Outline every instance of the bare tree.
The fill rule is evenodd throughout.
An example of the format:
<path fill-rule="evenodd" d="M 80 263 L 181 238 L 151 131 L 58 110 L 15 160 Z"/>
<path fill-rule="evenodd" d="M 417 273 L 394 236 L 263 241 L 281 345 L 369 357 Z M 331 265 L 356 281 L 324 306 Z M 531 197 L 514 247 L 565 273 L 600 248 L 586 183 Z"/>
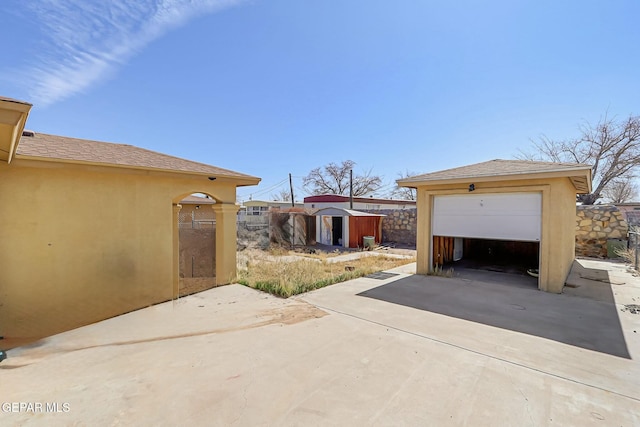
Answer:
<path fill-rule="evenodd" d="M 303 185 L 306 190 L 315 195 L 324 194 L 333 194 L 348 195 L 350 187 L 350 170 L 352 170 L 356 163 L 350 159 L 337 164 L 332 162 L 327 165 L 313 169 L 307 176 L 303 178 Z M 378 176 L 371 174 L 371 170 L 363 174 L 359 175 L 354 174 L 353 179 L 353 196 L 362 196 L 373 192 L 380 188 L 383 180 Z"/>
<path fill-rule="evenodd" d="M 404 200 L 411 200 L 416 201 L 416 189 L 407 187 L 401 187 L 397 185 L 391 193 L 391 197 L 398 198 Z M 411 172 L 407 170 L 398 174 L 399 179 L 403 179 L 419 175 L 418 173 Z"/>
<path fill-rule="evenodd" d="M 637 197 L 638 193 L 638 186 L 634 183 L 632 178 L 628 177 L 626 178 L 621 178 L 614 180 L 603 190 L 602 195 L 613 203 L 623 203 L 631 201 Z"/>
<path fill-rule="evenodd" d="M 578 196 L 578 200 L 587 205 L 593 204 L 603 196 L 603 191 L 612 185 L 615 181 L 632 179 L 635 171 L 640 164 L 640 116 L 630 116 L 626 119 L 617 121 L 606 116 L 595 125 L 585 124 L 580 126 L 581 136 L 575 139 L 563 141 L 554 141 L 544 136 L 537 142 L 532 142 L 538 153 L 529 153 L 521 152 L 519 158 L 533 160 L 546 160 L 556 162 L 572 162 L 592 165 L 592 193 Z"/>
<path fill-rule="evenodd" d="M 290 201 L 291 199 L 291 192 L 285 189 L 280 189 L 278 192 L 271 195 L 272 200 L 277 201 Z"/>

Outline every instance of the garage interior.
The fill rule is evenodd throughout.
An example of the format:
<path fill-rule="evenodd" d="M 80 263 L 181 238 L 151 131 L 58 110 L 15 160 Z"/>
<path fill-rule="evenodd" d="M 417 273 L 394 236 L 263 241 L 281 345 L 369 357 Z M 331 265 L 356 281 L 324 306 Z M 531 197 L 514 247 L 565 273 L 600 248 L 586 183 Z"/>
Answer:
<path fill-rule="evenodd" d="M 465 269 L 472 269 L 523 275 L 527 275 L 527 270 L 539 269 L 540 242 L 532 242 L 471 238 L 459 238 L 444 236 L 433 236 L 433 265 L 440 265 L 443 269 L 454 268 L 454 270 Z"/>

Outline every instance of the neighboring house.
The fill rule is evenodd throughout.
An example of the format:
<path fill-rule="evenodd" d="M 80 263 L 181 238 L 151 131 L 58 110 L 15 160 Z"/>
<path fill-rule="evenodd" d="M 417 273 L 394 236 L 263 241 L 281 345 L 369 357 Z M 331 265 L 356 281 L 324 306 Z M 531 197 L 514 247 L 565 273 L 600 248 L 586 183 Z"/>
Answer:
<path fill-rule="evenodd" d="M 322 244 L 353 248 L 364 248 L 364 237 L 373 237 L 375 243 L 381 243 L 382 239 L 382 218 L 386 215 L 381 215 L 334 207 L 321 209 L 314 213 L 316 220 L 316 241 Z"/>
<path fill-rule="evenodd" d="M 293 207 L 291 201 L 273 201 L 251 200 L 243 202 L 239 212 L 249 216 L 266 215 L 268 214 L 270 208 L 286 209 L 294 207 L 299 208 L 304 207 L 304 204 L 299 202 L 295 202 Z"/>
<path fill-rule="evenodd" d="M 416 209 L 416 201 L 406 200 L 357 197 L 353 197 L 353 207 L 350 207 L 350 203 L 349 196 L 329 194 L 310 196 L 304 198 L 304 207 L 308 209 L 320 209 L 330 207 L 358 210 L 375 210 L 398 209 Z"/>
<path fill-rule="evenodd" d="M 426 174 L 398 180 L 398 185 L 417 189 L 417 273 L 426 274 L 433 270 L 434 266 L 468 257 L 494 257 L 493 261 L 500 262 L 500 256 L 515 256 L 527 260 L 539 270 L 538 285 L 540 290 L 561 293 L 575 256 L 576 194 L 590 193 L 591 187 L 591 166 L 579 164 L 524 161 L 516 160 L 495 160 Z"/>
<path fill-rule="evenodd" d="M 302 208 L 304 205 L 296 201 L 292 207 L 291 201 L 272 201 L 250 200 L 243 203 L 238 212 L 238 221 L 247 225 L 266 226 L 269 224 L 269 213 L 271 209 L 288 209 L 293 207 L 298 208 Z"/>
<path fill-rule="evenodd" d="M 0 277 L 0 337 L 0 347 L 6 347 L 80 326 L 175 298 L 179 291 L 179 242 L 178 219 L 182 200 L 194 193 L 208 194 L 216 203 L 212 205 L 216 221 L 215 271 L 217 284 L 230 283 L 236 276 L 236 187 L 258 184 L 259 178 L 212 166 L 166 155 L 129 145 L 99 142 L 23 131 L 31 107 L 29 103 L 0 97 Z"/>

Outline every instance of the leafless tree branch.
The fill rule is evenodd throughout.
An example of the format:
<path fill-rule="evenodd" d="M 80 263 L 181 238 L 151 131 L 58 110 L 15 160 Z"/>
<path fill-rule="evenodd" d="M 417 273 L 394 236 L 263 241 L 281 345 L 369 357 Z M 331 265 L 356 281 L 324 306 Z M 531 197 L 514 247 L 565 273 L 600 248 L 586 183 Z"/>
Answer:
<path fill-rule="evenodd" d="M 350 172 L 356 164 L 353 160 L 346 160 L 339 164 L 331 162 L 323 167 L 314 168 L 307 176 L 303 178 L 303 187 L 312 194 L 335 194 L 348 195 L 350 186 L 349 183 Z M 353 176 L 353 196 L 364 196 L 377 190 L 382 185 L 382 180 L 378 175 L 373 175 L 371 169 L 363 174 Z"/>
<path fill-rule="evenodd" d="M 613 203 L 623 203 L 631 201 L 638 195 L 638 188 L 631 178 L 621 178 L 613 181 L 603 191 L 603 196 Z"/>
<path fill-rule="evenodd" d="M 280 189 L 278 192 L 271 195 L 272 200 L 277 201 L 291 201 L 291 194 L 289 190 L 284 189 Z"/>
<path fill-rule="evenodd" d="M 391 193 L 392 197 L 404 200 L 416 200 L 416 195 L 417 197 L 416 190 L 413 188 L 405 187 L 401 187 L 396 185 L 395 189 Z M 419 175 L 419 173 L 411 172 L 407 170 L 398 174 L 398 178 L 401 179 L 408 178 L 414 176 Z"/>
<path fill-rule="evenodd" d="M 629 181 L 634 177 L 634 173 L 640 164 L 640 116 L 630 116 L 623 120 L 618 121 L 605 115 L 595 126 L 585 122 L 579 126 L 581 135 L 577 138 L 564 141 L 554 141 L 543 135 L 538 141 L 532 141 L 534 152 L 519 152 L 518 158 L 530 160 L 545 160 L 555 162 L 567 162 L 588 164 L 592 166 L 592 193 L 579 196 L 579 200 L 585 204 L 593 204 L 603 196 L 610 186 L 619 186 L 621 182 Z"/>

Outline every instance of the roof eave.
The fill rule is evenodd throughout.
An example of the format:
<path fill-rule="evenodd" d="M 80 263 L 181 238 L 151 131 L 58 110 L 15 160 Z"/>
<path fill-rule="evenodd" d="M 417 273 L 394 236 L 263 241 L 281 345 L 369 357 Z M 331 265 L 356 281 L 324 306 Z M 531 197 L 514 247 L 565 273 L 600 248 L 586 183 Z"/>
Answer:
<path fill-rule="evenodd" d="M 553 178 L 569 178 L 573 184 L 578 194 L 585 194 L 591 192 L 591 167 L 577 167 L 575 168 L 569 168 L 542 172 L 520 173 L 493 175 L 468 176 L 452 178 L 428 179 L 409 178 L 396 181 L 397 185 L 401 187 L 417 188 L 423 186 L 436 186 L 441 185 L 464 184 L 480 182 L 497 182 L 515 180 L 523 180 Z"/>
<path fill-rule="evenodd" d="M 4 98 L 0 98 L 0 125 L 8 127 L 8 138 L 0 138 L 0 159 L 10 163 L 15 157 L 19 142 L 25 127 L 28 116 L 33 105 L 25 102 Z"/>

